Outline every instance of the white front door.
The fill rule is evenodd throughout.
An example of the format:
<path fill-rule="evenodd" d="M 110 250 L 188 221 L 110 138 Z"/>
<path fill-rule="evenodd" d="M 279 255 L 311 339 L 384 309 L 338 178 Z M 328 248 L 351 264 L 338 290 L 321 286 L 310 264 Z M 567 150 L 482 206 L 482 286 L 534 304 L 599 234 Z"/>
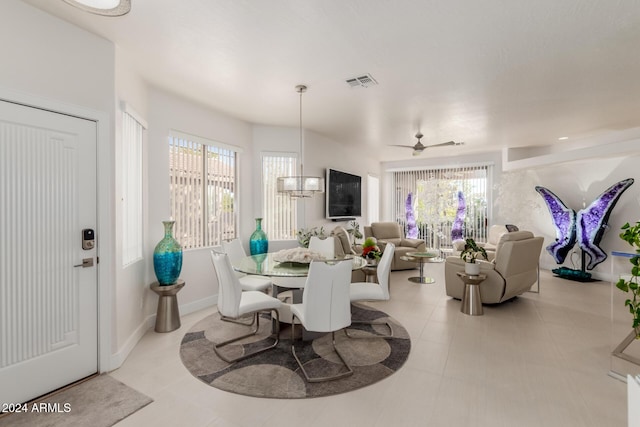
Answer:
<path fill-rule="evenodd" d="M 93 248 L 83 249 L 83 230 L 96 230 L 96 155 L 97 127 L 95 122 L 26 106 L 0 101 L 0 403 L 17 403 L 24 402 L 97 372 L 97 243 Z"/>

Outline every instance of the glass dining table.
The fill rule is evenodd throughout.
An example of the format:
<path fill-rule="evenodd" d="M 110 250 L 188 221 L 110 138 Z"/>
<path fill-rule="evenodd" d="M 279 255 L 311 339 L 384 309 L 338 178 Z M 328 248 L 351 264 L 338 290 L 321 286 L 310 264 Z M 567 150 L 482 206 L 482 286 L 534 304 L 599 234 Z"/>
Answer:
<path fill-rule="evenodd" d="M 276 261 L 277 253 L 270 253 L 248 256 L 233 264 L 233 268 L 239 272 L 252 275 L 260 275 L 278 278 L 279 277 L 286 278 L 307 277 L 310 263 L 284 262 Z M 325 260 L 325 262 L 352 262 L 352 270 L 361 269 L 367 265 L 366 259 L 358 256 L 348 255 L 342 258 L 337 258 L 329 260 Z M 304 283 L 303 285 L 294 287 L 304 287 Z"/>

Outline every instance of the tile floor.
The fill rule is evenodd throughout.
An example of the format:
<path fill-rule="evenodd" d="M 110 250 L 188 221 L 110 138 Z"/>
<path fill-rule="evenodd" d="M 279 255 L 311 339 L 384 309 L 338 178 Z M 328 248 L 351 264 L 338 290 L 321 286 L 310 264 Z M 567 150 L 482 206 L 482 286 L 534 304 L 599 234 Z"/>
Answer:
<path fill-rule="evenodd" d="M 297 400 L 262 399 L 227 393 L 206 385 L 192 376 L 181 363 L 178 350 L 181 339 L 193 324 L 213 312 L 213 308 L 183 316 L 181 329 L 162 335 L 149 330 L 121 367 L 111 373 L 115 378 L 153 398 L 153 403 L 117 424 L 118 427 L 147 426 L 231 427 L 236 426 L 466 426 L 594 426 L 627 426 L 626 384 L 609 376 L 611 340 L 610 311 L 610 286 L 608 282 L 578 283 L 555 278 L 547 271 L 541 271 L 541 294 L 527 293 L 513 301 L 496 306 L 484 306 L 484 316 L 466 316 L 459 311 L 460 302 L 446 297 L 444 290 L 443 264 L 428 266 L 429 274 L 437 279 L 435 284 L 419 285 L 406 281 L 418 271 L 392 272 L 391 301 L 373 304 L 401 322 L 411 332 L 412 348 L 408 361 L 396 374 L 373 385 L 349 393 L 321 398 Z"/>

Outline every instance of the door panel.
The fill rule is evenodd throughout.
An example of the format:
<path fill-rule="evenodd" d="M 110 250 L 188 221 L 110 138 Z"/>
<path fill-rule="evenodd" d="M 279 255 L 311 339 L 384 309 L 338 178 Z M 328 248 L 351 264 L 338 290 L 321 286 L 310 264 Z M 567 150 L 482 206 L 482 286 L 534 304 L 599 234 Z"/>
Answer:
<path fill-rule="evenodd" d="M 96 229 L 96 122 L 90 121 L 38 109 L 0 101 L 0 384 L 12 384 L 12 387 L 0 387 L 0 402 L 23 402 L 97 372 L 97 283 L 96 248 L 82 250 L 82 229 Z M 88 258 L 94 262 L 92 267 L 75 267 Z"/>

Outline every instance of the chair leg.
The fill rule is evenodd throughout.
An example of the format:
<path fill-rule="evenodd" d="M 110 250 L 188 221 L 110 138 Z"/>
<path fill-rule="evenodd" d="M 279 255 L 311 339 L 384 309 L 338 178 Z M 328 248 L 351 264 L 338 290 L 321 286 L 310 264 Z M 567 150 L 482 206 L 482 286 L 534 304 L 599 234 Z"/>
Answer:
<path fill-rule="evenodd" d="M 336 346 L 335 337 L 335 331 L 332 331 L 332 342 L 333 348 L 336 353 L 343 364 L 347 369 L 348 371 L 337 374 L 333 376 L 317 377 L 310 377 L 304 367 L 297 355 L 295 349 L 295 338 L 294 331 L 295 319 L 295 315 L 292 315 L 292 322 L 291 326 L 292 332 L 292 343 L 291 347 L 292 353 L 302 372 L 307 382 L 313 383 L 322 382 L 340 379 L 349 376 L 353 374 L 353 370 L 348 364 Z"/>
<path fill-rule="evenodd" d="M 251 317 L 251 322 L 247 323 L 236 319 L 221 315 L 220 314 L 220 319 L 223 321 L 227 322 L 246 326 L 250 326 L 254 325 L 255 322 L 257 317 L 255 315 Z"/>
<path fill-rule="evenodd" d="M 214 350 L 217 356 L 228 363 L 233 363 L 251 357 L 268 350 L 275 348 L 279 342 L 279 316 L 278 311 L 274 309 L 271 312 L 272 319 L 275 313 L 276 323 L 275 321 L 276 329 L 274 334 L 275 336 L 275 340 L 273 344 L 264 348 L 256 350 L 256 351 L 242 355 L 236 358 L 229 358 L 223 355 L 219 350 L 225 346 L 256 334 L 259 329 L 259 312 L 254 312 L 254 318 L 251 324 L 244 326 L 256 325 L 254 329 L 250 333 L 237 337 L 228 340 L 214 345 Z M 235 323 L 244 324 L 241 322 L 233 322 Z"/>
<path fill-rule="evenodd" d="M 352 321 L 352 325 L 354 324 L 377 325 L 386 325 L 390 332 L 388 335 L 381 334 L 375 333 L 372 335 L 360 336 L 350 335 L 347 328 L 345 330 L 345 335 L 352 339 L 365 339 L 378 338 L 389 339 L 394 338 L 394 333 L 393 328 L 391 323 L 387 321 L 383 322 L 367 321 Z"/>

